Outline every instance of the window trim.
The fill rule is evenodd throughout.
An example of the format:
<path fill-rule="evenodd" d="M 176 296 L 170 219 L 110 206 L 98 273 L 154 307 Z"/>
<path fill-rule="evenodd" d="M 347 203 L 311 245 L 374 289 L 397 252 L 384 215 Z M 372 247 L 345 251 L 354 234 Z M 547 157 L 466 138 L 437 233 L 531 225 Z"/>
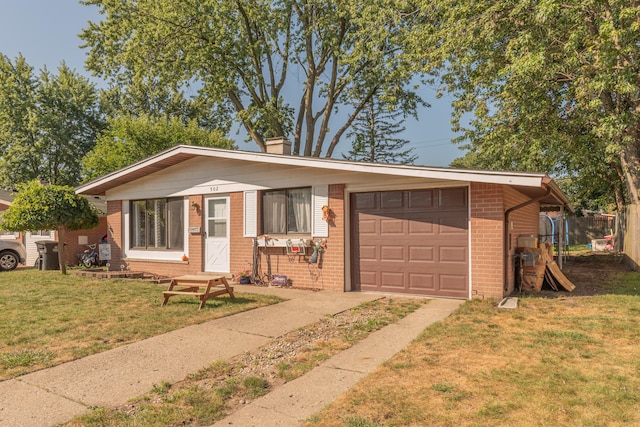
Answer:
<path fill-rule="evenodd" d="M 314 218 L 313 211 L 313 205 L 314 195 L 313 186 L 300 186 L 300 187 L 274 188 L 275 189 L 264 190 L 260 191 L 259 202 L 259 229 L 261 230 L 261 234 L 268 234 L 272 236 L 285 236 L 290 237 L 305 236 L 311 236 L 313 231 L 313 222 Z M 287 210 L 285 214 L 287 219 L 285 226 L 286 229 L 284 233 L 266 232 L 265 221 L 265 207 L 264 198 L 266 194 L 284 191 L 287 201 L 289 196 L 289 191 L 294 190 L 300 190 L 305 189 L 309 191 L 309 206 L 308 231 L 300 232 L 289 232 L 289 222 L 288 203 L 284 203 Z"/>
<path fill-rule="evenodd" d="M 188 214 L 185 210 L 185 197 L 159 197 L 157 198 L 127 200 L 129 220 L 127 221 L 128 229 L 126 231 L 127 241 L 127 251 L 132 253 L 139 252 L 144 252 L 148 253 L 153 252 L 164 252 L 183 253 L 186 249 L 188 241 L 184 231 L 186 222 L 188 219 Z M 135 211 L 134 206 L 136 202 L 145 201 L 145 213 L 148 210 L 149 202 L 160 200 L 165 201 L 164 208 L 164 214 L 166 223 L 164 233 L 165 246 L 149 246 L 147 232 L 145 231 L 145 246 L 134 246 L 134 238 L 133 234 L 135 229 Z M 182 247 L 170 247 L 171 210 L 169 207 L 171 201 L 182 204 L 182 222 L 181 226 L 182 242 Z M 145 215 L 145 229 L 149 227 L 148 215 Z"/>

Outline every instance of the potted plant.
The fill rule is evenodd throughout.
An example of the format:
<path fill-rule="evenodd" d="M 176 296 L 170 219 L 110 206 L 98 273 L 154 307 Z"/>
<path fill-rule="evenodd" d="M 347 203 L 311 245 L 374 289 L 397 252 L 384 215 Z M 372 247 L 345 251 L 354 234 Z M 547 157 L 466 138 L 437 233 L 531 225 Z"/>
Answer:
<path fill-rule="evenodd" d="M 246 270 L 241 270 L 233 274 L 233 278 L 235 282 L 236 281 L 240 284 L 249 284 L 250 282 L 251 274 L 251 270 L 250 270 L 244 269 Z"/>

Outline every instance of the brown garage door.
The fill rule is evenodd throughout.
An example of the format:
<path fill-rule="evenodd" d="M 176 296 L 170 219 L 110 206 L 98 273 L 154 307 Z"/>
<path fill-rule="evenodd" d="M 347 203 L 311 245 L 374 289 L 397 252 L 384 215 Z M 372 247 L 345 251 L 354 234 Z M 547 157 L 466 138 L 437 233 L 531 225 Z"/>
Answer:
<path fill-rule="evenodd" d="M 352 282 L 354 290 L 406 293 L 434 296 L 468 298 L 468 209 L 466 188 L 438 189 L 357 193 L 351 194 L 352 254 Z"/>

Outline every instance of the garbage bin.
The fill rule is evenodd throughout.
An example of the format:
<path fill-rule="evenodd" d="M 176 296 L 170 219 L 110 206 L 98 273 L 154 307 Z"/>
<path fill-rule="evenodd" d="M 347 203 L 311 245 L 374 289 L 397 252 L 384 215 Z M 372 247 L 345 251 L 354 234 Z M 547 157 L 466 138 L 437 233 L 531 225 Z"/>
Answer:
<path fill-rule="evenodd" d="M 58 250 L 58 242 L 54 241 L 37 241 L 35 242 L 39 254 L 39 258 L 38 262 L 40 270 L 55 270 L 59 269 Z"/>

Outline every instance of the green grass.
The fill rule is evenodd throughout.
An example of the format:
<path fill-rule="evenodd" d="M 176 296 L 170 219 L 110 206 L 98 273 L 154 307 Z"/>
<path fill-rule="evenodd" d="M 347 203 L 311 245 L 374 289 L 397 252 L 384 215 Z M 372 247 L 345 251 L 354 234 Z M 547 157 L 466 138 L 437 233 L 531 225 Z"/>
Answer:
<path fill-rule="evenodd" d="M 93 279 L 71 275 L 61 275 L 58 271 L 15 270 L 0 273 L 0 379 L 6 379 L 127 344 L 176 329 L 281 301 L 278 297 L 249 294 L 236 294 L 236 299 L 232 300 L 228 296 L 209 299 L 203 310 L 198 310 L 199 300 L 192 297 L 173 297 L 165 307 L 161 307 L 162 293 L 166 286 L 141 281 Z"/>
<path fill-rule="evenodd" d="M 514 310 L 498 310 L 496 301 L 470 300 L 448 318 L 426 329 L 418 339 L 326 409 L 310 418 L 304 426 L 452 426 L 604 426 L 640 425 L 640 273 L 630 272 L 609 276 L 610 286 L 605 295 L 554 298 L 526 297 L 520 299 L 520 307 Z"/>

